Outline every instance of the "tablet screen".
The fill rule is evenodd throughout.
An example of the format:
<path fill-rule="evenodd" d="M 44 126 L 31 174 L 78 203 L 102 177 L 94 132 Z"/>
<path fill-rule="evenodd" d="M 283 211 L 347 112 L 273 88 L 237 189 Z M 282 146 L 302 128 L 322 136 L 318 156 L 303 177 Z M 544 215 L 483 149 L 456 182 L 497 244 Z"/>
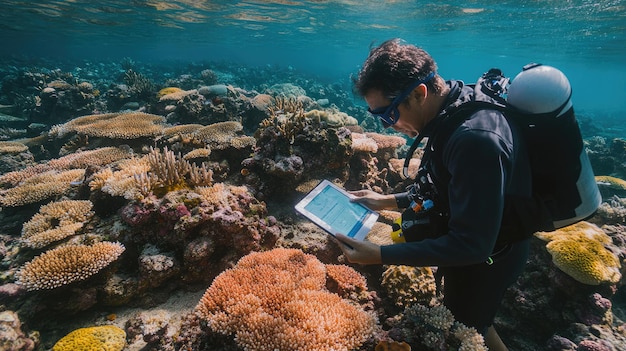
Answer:
<path fill-rule="evenodd" d="M 296 205 L 296 209 L 331 234 L 341 233 L 350 237 L 358 239 L 363 239 L 377 219 L 378 213 L 371 210 L 361 204 L 350 202 L 351 196 L 347 192 L 328 181 L 324 180 L 299 203 Z"/>

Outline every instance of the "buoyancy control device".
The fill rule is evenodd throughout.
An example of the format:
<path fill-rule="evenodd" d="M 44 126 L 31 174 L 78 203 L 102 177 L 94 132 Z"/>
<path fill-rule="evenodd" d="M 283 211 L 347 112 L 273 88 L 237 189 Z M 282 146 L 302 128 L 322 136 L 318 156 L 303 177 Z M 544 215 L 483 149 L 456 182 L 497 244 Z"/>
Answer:
<path fill-rule="evenodd" d="M 572 89 L 567 77 L 559 70 L 550 66 L 532 63 L 528 65 L 511 81 L 498 69 L 491 69 L 482 76 L 474 86 L 474 95 L 473 99 L 458 106 L 457 110 L 462 109 L 461 118 L 457 118 L 456 127 L 480 108 L 500 109 L 510 121 L 518 125 L 527 148 L 531 169 L 533 194 L 542 207 L 547 209 L 547 224 L 529 225 L 522 236 L 528 236 L 537 230 L 549 230 L 563 227 L 580 221 L 594 214 L 602 200 L 575 116 L 571 99 Z M 393 226 L 392 238 L 396 242 L 413 241 L 409 234 L 409 224 L 405 218 L 420 218 L 420 225 L 424 228 L 433 216 L 423 212 L 425 206 L 417 206 L 421 212 L 413 214 L 415 206 L 410 206 Z M 408 178 L 408 162 L 422 140 L 419 135 L 411 147 L 405 160 L 404 175 Z M 533 221 L 537 218 L 521 218 L 522 222 Z M 441 222 L 442 211 L 438 211 L 438 221 Z M 417 235 L 417 240 L 422 239 L 423 235 Z M 418 172 L 417 178 L 425 176 Z"/>

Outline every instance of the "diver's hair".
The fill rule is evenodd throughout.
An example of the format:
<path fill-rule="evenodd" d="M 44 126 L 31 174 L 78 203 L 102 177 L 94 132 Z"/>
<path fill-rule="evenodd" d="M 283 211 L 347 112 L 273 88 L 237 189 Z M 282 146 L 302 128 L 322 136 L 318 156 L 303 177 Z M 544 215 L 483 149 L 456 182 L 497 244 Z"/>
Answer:
<path fill-rule="evenodd" d="M 416 81 L 427 77 L 431 72 L 435 72 L 435 77 L 425 84 L 430 92 L 440 95 L 444 93 L 447 89 L 445 82 L 437 73 L 437 65 L 433 58 L 426 51 L 413 45 L 405 44 L 401 39 L 395 38 L 384 42 L 379 46 L 371 49 L 368 57 L 359 72 L 357 77 L 353 79 L 355 93 L 363 97 L 372 90 L 380 90 L 384 96 L 393 97 L 398 95 Z"/>

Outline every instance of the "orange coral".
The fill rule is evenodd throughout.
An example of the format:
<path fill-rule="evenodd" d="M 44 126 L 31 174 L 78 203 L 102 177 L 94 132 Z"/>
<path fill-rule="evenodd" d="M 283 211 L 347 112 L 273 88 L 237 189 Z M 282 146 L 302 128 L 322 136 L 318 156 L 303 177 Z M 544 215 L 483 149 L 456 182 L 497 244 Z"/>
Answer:
<path fill-rule="evenodd" d="M 121 243 L 101 242 L 91 246 L 83 245 L 73 245 L 63 246 L 46 252 L 24 265 L 17 275 L 18 280 L 18 284 L 22 285 L 28 290 L 35 290 L 52 289 L 91 277 L 117 259 L 125 249 Z"/>
<path fill-rule="evenodd" d="M 196 308 L 199 315 L 208 321 L 210 328 L 217 332 L 228 335 L 234 334 L 236 342 L 245 350 L 349 350 L 358 348 L 364 341 L 372 335 L 375 325 L 375 319 L 355 305 L 324 289 L 326 277 L 326 267 L 313 256 L 305 254 L 300 250 L 279 248 L 267 252 L 250 254 L 242 258 L 235 267 L 220 274 L 205 293 Z"/>

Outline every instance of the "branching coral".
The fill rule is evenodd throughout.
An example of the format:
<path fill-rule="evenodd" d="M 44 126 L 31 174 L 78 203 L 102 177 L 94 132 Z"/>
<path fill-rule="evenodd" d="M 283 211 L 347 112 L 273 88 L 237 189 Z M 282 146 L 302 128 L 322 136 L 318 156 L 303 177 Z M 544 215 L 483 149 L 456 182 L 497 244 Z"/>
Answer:
<path fill-rule="evenodd" d="M 199 166 L 186 160 L 179 154 L 164 148 L 163 153 L 158 149 L 152 149 L 149 154 L 141 158 L 137 158 L 121 162 L 118 166 L 119 170 L 114 171 L 109 168 L 96 173 L 90 184 L 92 190 L 99 189 L 114 196 L 122 196 L 127 199 L 142 199 L 154 192 L 163 195 L 169 191 L 184 188 L 192 188 L 196 186 L 202 186 L 211 185 L 213 181 L 212 177 L 213 173 L 204 162 Z"/>
<path fill-rule="evenodd" d="M 294 249 L 276 249 L 261 253 L 252 253 L 242 258 L 235 267 L 224 272 L 215 279 L 198 304 L 196 310 L 201 317 L 207 320 L 211 329 L 222 334 L 235 335 L 235 341 L 245 350 L 351 350 L 357 348 L 372 335 L 375 325 L 375 319 L 361 309 L 324 289 L 326 274 L 324 265 L 313 256 Z"/>
<path fill-rule="evenodd" d="M 23 225 L 22 232 L 22 238 L 28 246 L 35 248 L 42 248 L 52 243 L 74 235 L 93 214 L 91 210 L 93 204 L 87 200 L 64 200 L 43 205 L 40 209 L 31 219 Z"/>
<path fill-rule="evenodd" d="M 123 330 L 116 326 L 110 325 L 98 326 L 78 329 L 71 332 L 61 339 L 53 346 L 52 351 L 86 351 L 91 350 L 114 351 L 119 351 L 123 350 L 126 344 L 126 334 Z"/>
<path fill-rule="evenodd" d="M 101 242 L 90 246 L 84 245 L 71 245 L 59 247 L 48 251 L 37 257 L 25 264 L 17 274 L 18 284 L 22 285 L 28 290 L 46 290 L 53 289 L 78 281 L 84 280 L 94 275 L 116 260 L 122 254 L 125 249 L 121 243 Z"/>
<path fill-rule="evenodd" d="M 162 133 L 164 128 L 163 124 L 165 120 L 162 116 L 139 112 L 127 112 L 123 113 L 112 113 L 91 115 L 79 117 L 63 124 L 54 126 L 50 131 L 50 135 L 61 137 L 72 132 L 92 137 L 108 138 L 113 139 L 136 139 L 144 137 L 153 137 Z"/>
<path fill-rule="evenodd" d="M 234 121 L 228 121 L 224 122 L 219 122 L 197 129 L 193 135 L 193 137 L 196 141 L 208 146 L 213 149 L 222 149 L 228 146 L 232 139 L 237 137 L 239 132 L 243 130 L 241 123 Z"/>
<path fill-rule="evenodd" d="M 444 306 L 436 306 L 431 308 L 418 304 L 407 308 L 398 323 L 398 327 L 406 340 L 413 346 L 420 347 L 425 347 L 430 350 L 446 350 L 450 349 L 468 351 L 488 351 L 483 338 L 474 328 L 470 328 L 455 320 L 451 312 Z"/>

